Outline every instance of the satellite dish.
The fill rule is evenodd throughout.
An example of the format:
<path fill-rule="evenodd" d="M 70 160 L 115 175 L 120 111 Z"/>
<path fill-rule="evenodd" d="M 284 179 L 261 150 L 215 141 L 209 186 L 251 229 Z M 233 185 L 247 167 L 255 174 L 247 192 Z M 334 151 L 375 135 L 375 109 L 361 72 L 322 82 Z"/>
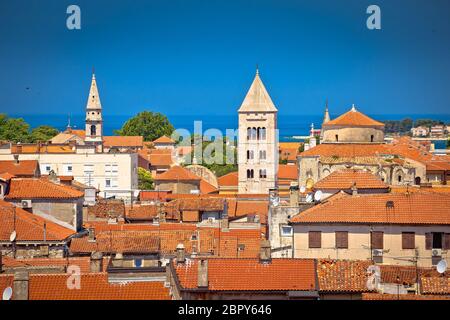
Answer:
<path fill-rule="evenodd" d="M 11 287 L 7 287 L 3 292 L 2 300 L 6 301 L 7 300 L 11 300 L 13 292 Z"/>
<path fill-rule="evenodd" d="M 10 242 L 12 242 L 16 240 L 16 238 L 17 234 L 15 230 L 11 233 L 10 238 Z"/>
<path fill-rule="evenodd" d="M 306 202 L 310 203 L 313 202 L 313 195 L 312 194 L 308 194 L 306 198 Z"/>
<path fill-rule="evenodd" d="M 315 201 L 319 201 L 321 200 L 323 195 L 322 191 L 318 190 L 320 191 L 317 191 L 314 195 L 314 199 Z"/>
<path fill-rule="evenodd" d="M 446 272 L 448 266 L 446 260 L 441 260 L 437 265 L 437 269 L 438 273 L 442 274 Z"/>
<path fill-rule="evenodd" d="M 305 186 L 301 186 L 300 188 L 300 192 L 303 193 L 305 193 L 306 189 L 306 187 Z"/>

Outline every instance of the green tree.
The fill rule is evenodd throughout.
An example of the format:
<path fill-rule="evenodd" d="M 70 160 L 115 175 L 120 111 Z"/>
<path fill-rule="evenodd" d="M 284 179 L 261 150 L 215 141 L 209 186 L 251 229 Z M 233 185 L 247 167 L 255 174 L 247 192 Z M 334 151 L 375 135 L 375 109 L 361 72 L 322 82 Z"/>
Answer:
<path fill-rule="evenodd" d="M 40 141 L 42 142 L 47 141 L 55 136 L 59 133 L 59 131 L 53 127 L 47 125 L 43 125 L 33 129 L 31 132 L 30 139 L 31 142 L 36 142 Z"/>
<path fill-rule="evenodd" d="M 121 129 L 115 131 L 116 134 L 123 136 L 143 136 L 145 141 L 152 141 L 164 135 L 169 136 L 174 132 L 174 128 L 166 116 L 160 113 L 157 113 L 146 111 L 139 113 L 134 117 L 125 122 Z"/>
<path fill-rule="evenodd" d="M 448 139 L 447 142 L 447 149 L 450 149 L 450 139 Z"/>
<path fill-rule="evenodd" d="M 0 140 L 4 140 L 13 142 L 17 143 L 18 142 L 28 142 L 30 138 L 29 133 L 29 125 L 21 118 L 9 118 L 5 115 L 3 113 L 0 117 Z"/>
<path fill-rule="evenodd" d="M 141 190 L 153 190 L 154 186 L 153 179 L 151 173 L 143 168 L 139 167 L 138 170 L 138 188 Z"/>

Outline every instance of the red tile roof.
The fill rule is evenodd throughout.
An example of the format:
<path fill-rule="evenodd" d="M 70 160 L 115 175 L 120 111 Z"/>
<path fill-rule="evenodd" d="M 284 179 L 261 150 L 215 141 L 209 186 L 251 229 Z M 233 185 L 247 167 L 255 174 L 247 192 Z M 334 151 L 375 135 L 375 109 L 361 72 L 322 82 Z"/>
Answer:
<path fill-rule="evenodd" d="M 105 231 L 97 234 L 94 242 L 90 242 L 87 236 L 82 238 L 73 238 L 70 245 L 70 249 L 72 253 L 89 253 L 99 251 L 97 252 L 110 253 L 154 253 L 159 251 L 159 240 L 152 231 Z"/>
<path fill-rule="evenodd" d="M 429 295 L 404 294 L 396 295 L 398 294 L 392 294 L 370 293 L 363 293 L 362 296 L 362 300 L 450 300 L 450 297 L 441 296 Z"/>
<path fill-rule="evenodd" d="M 140 201 L 144 201 L 161 200 L 161 201 L 165 200 L 167 195 L 171 193 L 171 191 L 140 191 L 139 195 L 139 199 Z"/>
<path fill-rule="evenodd" d="M 232 220 L 236 218 L 241 218 L 250 215 L 258 215 L 262 224 L 267 223 L 267 219 L 269 207 L 269 202 L 264 200 L 246 200 L 228 199 L 228 217 Z"/>
<path fill-rule="evenodd" d="M 369 266 L 373 264 L 371 261 L 354 261 L 340 260 L 320 259 L 317 264 L 317 274 L 319 285 L 319 290 L 322 292 L 366 292 L 370 291 L 367 286 L 367 270 Z"/>
<path fill-rule="evenodd" d="M 324 127 L 329 126 L 384 126 L 384 124 L 375 120 L 360 112 L 356 110 L 351 110 L 333 120 L 328 121 L 323 125 Z"/>
<path fill-rule="evenodd" d="M 198 176 L 192 173 L 188 170 L 180 166 L 174 166 L 166 172 L 157 175 L 154 179 L 156 181 L 193 181 L 191 180 L 198 181 L 202 179 Z"/>
<path fill-rule="evenodd" d="M 98 218 L 123 217 L 125 213 L 125 205 L 123 200 L 117 199 L 99 199 L 94 206 L 88 206 L 88 214 L 93 215 Z"/>
<path fill-rule="evenodd" d="M 238 186 L 238 172 L 236 171 L 237 172 L 232 172 L 218 178 L 218 183 L 220 187 Z"/>
<path fill-rule="evenodd" d="M 0 174 L 7 173 L 17 177 L 33 177 L 37 175 L 39 171 L 39 164 L 37 160 L 19 160 L 18 164 L 14 160 L 8 161 L 9 160 L 0 161 Z"/>
<path fill-rule="evenodd" d="M 164 282 L 130 282 L 112 283 L 108 282 L 108 275 L 105 273 L 97 273 L 95 274 L 82 274 L 80 281 L 80 289 L 69 289 L 67 283 L 70 275 L 66 274 L 30 275 L 29 286 L 29 299 L 32 300 L 170 300 L 169 289 L 164 287 Z M 0 289 L 3 291 L 7 286 L 11 286 L 13 281 L 13 275 L 0 275 Z"/>
<path fill-rule="evenodd" d="M 272 259 L 272 263 L 266 264 L 260 263 L 259 259 L 232 259 L 214 258 L 208 260 L 208 290 L 213 291 L 312 291 L 317 290 L 315 279 L 315 265 L 314 260 L 302 259 Z M 183 264 L 177 264 L 174 261 L 174 267 L 182 288 L 187 289 L 193 289 L 197 288 L 198 267 L 198 258 Z"/>
<path fill-rule="evenodd" d="M 14 259 L 4 255 L 3 260 L 4 267 L 9 268 L 23 268 L 21 267 L 30 268 L 52 268 L 57 267 L 67 269 L 68 266 L 73 265 L 80 267 L 81 273 L 90 273 L 90 257 L 78 257 L 56 258 L 41 258 L 19 259 Z M 106 271 L 108 265 L 109 259 L 108 257 L 104 257 L 103 266 L 103 271 Z"/>
<path fill-rule="evenodd" d="M 162 136 L 152 142 L 155 144 L 175 144 L 175 141 L 169 137 L 166 136 L 164 135 Z"/>
<path fill-rule="evenodd" d="M 15 230 L 17 235 L 16 237 L 16 241 L 44 241 L 44 234 L 47 241 L 63 241 L 67 238 L 75 233 L 75 231 L 69 229 L 30 213 L 22 209 L 18 208 L 0 199 L 0 241 L 9 241 L 11 233 Z"/>
<path fill-rule="evenodd" d="M 449 295 L 450 295 L 450 275 L 447 273 L 443 275 L 427 276 L 423 276 L 420 278 L 421 284 L 421 290 L 423 294 Z"/>
<path fill-rule="evenodd" d="M 9 191 L 5 198 L 9 200 L 18 199 L 78 199 L 83 197 L 84 193 L 67 185 L 57 184 L 50 181 L 45 178 L 15 178 L 11 180 L 9 187 Z"/>
<path fill-rule="evenodd" d="M 446 194 L 442 194 L 421 192 L 407 194 L 393 193 L 362 195 L 351 196 L 341 192 L 331 197 L 319 204 L 302 212 L 291 219 L 291 223 L 348 223 L 409 224 L 450 225 L 450 196 Z"/>
<path fill-rule="evenodd" d="M 107 147 L 138 147 L 142 148 L 143 146 L 143 137 L 141 136 L 103 136 L 103 145 Z"/>
<path fill-rule="evenodd" d="M 297 181 L 298 179 L 298 169 L 297 165 L 281 165 L 280 163 L 278 171 L 278 179 L 283 179 Z"/>
<path fill-rule="evenodd" d="M 202 178 L 200 182 L 200 193 L 202 194 L 206 194 L 217 193 L 219 189 L 212 185 L 204 179 Z"/>
<path fill-rule="evenodd" d="M 314 186 L 315 189 L 325 189 L 342 190 L 346 190 L 350 189 L 355 185 L 359 189 L 388 189 L 388 186 L 378 177 L 367 171 L 348 169 L 333 172 L 326 177 L 317 182 Z"/>

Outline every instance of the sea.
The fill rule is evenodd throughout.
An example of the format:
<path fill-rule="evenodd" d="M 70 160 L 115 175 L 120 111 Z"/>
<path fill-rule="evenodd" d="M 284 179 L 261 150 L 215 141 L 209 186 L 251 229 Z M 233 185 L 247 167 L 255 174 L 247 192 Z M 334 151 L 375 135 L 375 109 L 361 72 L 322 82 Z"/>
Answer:
<path fill-rule="evenodd" d="M 201 115 L 168 115 L 169 120 L 176 129 L 186 129 L 194 134 L 194 121 L 201 121 L 203 132 L 208 129 L 218 129 L 225 134 L 226 129 L 236 129 L 238 122 L 237 114 L 231 115 L 224 115 L 205 114 Z M 320 128 L 323 118 L 323 114 L 311 115 L 298 115 L 278 114 L 278 126 L 280 134 L 280 141 L 284 142 L 297 141 L 301 141 L 299 137 L 308 135 L 312 124 L 314 124 L 315 128 Z M 24 119 L 33 128 L 42 125 L 49 125 L 54 127 L 61 131 L 66 129 L 68 122 L 68 116 L 61 114 L 9 114 L 10 117 L 19 117 Z M 387 114 L 383 115 L 368 115 L 371 117 L 380 121 L 389 120 L 401 120 L 405 118 L 420 119 L 431 119 L 444 121 L 446 123 L 450 123 L 450 114 L 446 115 L 440 115 L 418 114 L 411 115 L 405 114 Z M 104 126 L 104 135 L 114 135 L 114 130 L 120 129 L 125 122 L 134 115 L 113 115 L 103 114 Z M 70 121 L 72 128 L 84 129 L 85 114 L 70 115 Z M 445 148 L 445 141 L 435 141 L 435 148 L 440 149 Z M 339 115 L 330 115 L 333 118 Z"/>

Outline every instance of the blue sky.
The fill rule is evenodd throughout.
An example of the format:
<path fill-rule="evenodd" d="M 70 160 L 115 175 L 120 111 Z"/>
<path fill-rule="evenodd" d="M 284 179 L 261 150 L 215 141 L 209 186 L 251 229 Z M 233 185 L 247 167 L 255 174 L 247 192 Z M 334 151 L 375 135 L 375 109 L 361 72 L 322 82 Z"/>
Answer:
<path fill-rule="evenodd" d="M 2 0 L 0 6 L 0 111 L 12 114 L 83 114 L 88 92 L 92 67 L 95 66 L 104 112 L 110 114 L 133 114 L 143 110 L 159 111 L 169 115 L 190 114 L 228 114 L 236 112 L 254 76 L 255 64 L 259 65 L 262 78 L 280 112 L 297 115 L 322 113 L 327 98 L 333 114 L 344 112 L 354 103 L 367 114 L 448 114 L 450 103 L 450 4 L 449 0 L 330 1 L 293 1 L 243 0 L 239 1 L 189 0 L 116 1 Z M 382 14 L 382 30 L 371 31 L 366 28 L 366 8 L 371 4 L 380 5 Z M 66 7 L 75 3 L 81 7 L 82 30 L 71 31 L 66 28 Z"/>

